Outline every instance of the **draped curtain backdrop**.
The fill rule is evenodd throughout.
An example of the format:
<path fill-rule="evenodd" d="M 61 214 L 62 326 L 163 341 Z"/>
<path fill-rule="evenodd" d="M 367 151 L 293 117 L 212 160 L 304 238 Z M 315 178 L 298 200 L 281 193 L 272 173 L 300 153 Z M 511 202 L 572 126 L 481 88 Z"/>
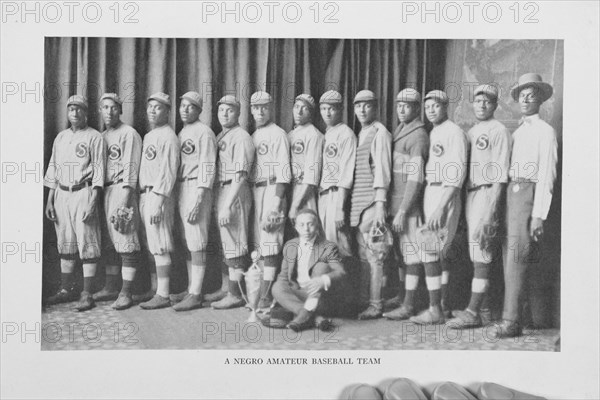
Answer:
<path fill-rule="evenodd" d="M 146 118 L 146 98 L 154 92 L 163 91 L 172 96 L 174 108 L 178 106 L 178 97 L 187 91 L 194 90 L 202 94 L 205 104 L 200 118 L 217 132 L 220 130 L 216 113 L 216 103 L 224 94 L 235 94 L 242 103 L 240 124 L 250 132 L 254 130 L 249 113 L 249 98 L 255 90 L 268 90 L 275 98 L 275 121 L 288 132 L 293 128 L 292 109 L 294 97 L 301 93 L 311 94 L 317 102 L 321 94 L 330 89 L 340 90 L 345 100 L 344 118 L 350 126 L 356 128 L 358 124 L 353 115 L 352 100 L 355 93 L 362 89 L 370 89 L 380 97 L 380 120 L 392 130 L 397 124 L 393 100 L 398 91 L 408 86 L 423 90 L 434 89 L 434 77 L 444 76 L 445 40 L 403 40 L 299 39 L 201 39 L 119 38 L 46 38 L 45 59 L 45 165 L 49 161 L 52 142 L 58 132 L 68 126 L 65 105 L 68 97 L 75 93 L 85 95 L 90 103 L 89 124 L 102 131 L 103 127 L 97 108 L 100 96 L 105 92 L 118 92 L 125 101 L 122 119 L 135 127 L 142 136 L 149 130 Z M 176 112 L 171 112 L 170 123 L 177 131 L 182 127 Z M 317 114 L 314 120 L 318 128 L 325 128 Z"/>

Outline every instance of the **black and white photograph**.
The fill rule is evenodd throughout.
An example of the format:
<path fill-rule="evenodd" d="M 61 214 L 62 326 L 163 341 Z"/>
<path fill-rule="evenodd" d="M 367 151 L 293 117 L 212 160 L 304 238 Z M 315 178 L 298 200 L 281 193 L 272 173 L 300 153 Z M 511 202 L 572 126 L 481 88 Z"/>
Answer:
<path fill-rule="evenodd" d="M 599 187 L 600 4 L 586 1 L 481 2 L 401 1 L 227 1 L 1 2 L 1 221 L 2 229 L 0 398 L 362 399 L 597 399 L 600 395 L 600 354 Z"/>

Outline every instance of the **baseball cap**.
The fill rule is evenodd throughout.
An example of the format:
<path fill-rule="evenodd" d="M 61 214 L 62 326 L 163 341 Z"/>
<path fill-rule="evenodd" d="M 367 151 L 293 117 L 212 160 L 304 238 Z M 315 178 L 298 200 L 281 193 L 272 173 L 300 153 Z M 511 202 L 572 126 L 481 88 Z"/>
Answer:
<path fill-rule="evenodd" d="M 420 93 L 416 90 L 411 88 L 406 88 L 399 92 L 396 98 L 396 102 L 415 102 L 420 103 L 421 101 L 421 97 Z"/>
<path fill-rule="evenodd" d="M 235 107 L 240 108 L 240 102 L 232 95 L 225 95 L 218 101 L 217 105 L 225 104 L 230 105 Z"/>
<path fill-rule="evenodd" d="M 373 91 L 367 90 L 360 90 L 356 95 L 353 102 L 354 103 L 369 101 L 377 101 L 377 98 Z"/>
<path fill-rule="evenodd" d="M 251 105 L 262 105 L 272 103 L 273 100 L 270 94 L 264 91 L 258 91 L 253 94 L 252 95 L 250 101 Z"/>
<path fill-rule="evenodd" d="M 342 95 L 338 92 L 333 90 L 329 90 L 322 95 L 320 99 L 320 103 L 331 104 L 341 104 L 342 102 Z"/>
<path fill-rule="evenodd" d="M 84 96 L 80 95 L 72 95 L 74 96 L 70 96 L 67 103 L 67 107 L 71 105 L 76 105 L 81 107 L 85 109 L 86 111 L 88 108 L 88 104 L 87 100 Z"/>
<path fill-rule="evenodd" d="M 170 109 L 171 105 L 171 100 L 169 95 L 162 92 L 157 92 L 148 97 L 147 101 L 154 100 L 159 102 L 169 107 Z"/>
<path fill-rule="evenodd" d="M 112 100 L 116 103 L 120 105 L 124 104 L 123 103 L 123 100 L 115 93 L 105 93 L 101 96 L 100 101 L 107 99 Z"/>
<path fill-rule="evenodd" d="M 198 92 L 192 91 L 188 91 L 180 97 L 181 100 L 185 99 L 187 100 L 199 108 L 202 109 L 203 105 L 203 101 L 201 96 Z"/>
<path fill-rule="evenodd" d="M 447 104 L 449 103 L 449 99 L 447 95 L 444 91 L 440 90 L 433 90 L 429 92 L 428 92 L 424 100 L 432 99 L 440 103 L 448 105 Z"/>
<path fill-rule="evenodd" d="M 311 95 L 307 94 L 299 94 L 295 99 L 295 101 L 301 101 L 305 103 L 309 108 L 314 109 L 315 107 L 315 101 L 313 97 Z"/>
<path fill-rule="evenodd" d="M 474 92 L 474 96 L 476 96 L 479 94 L 484 94 L 488 96 L 490 98 L 496 100 L 498 99 L 498 89 L 495 85 L 487 84 L 483 84 L 475 88 Z"/>

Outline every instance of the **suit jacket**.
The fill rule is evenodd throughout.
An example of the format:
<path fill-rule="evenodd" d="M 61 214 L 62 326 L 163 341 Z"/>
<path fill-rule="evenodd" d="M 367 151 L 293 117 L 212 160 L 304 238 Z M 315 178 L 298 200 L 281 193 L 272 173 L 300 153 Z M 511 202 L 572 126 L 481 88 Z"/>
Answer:
<path fill-rule="evenodd" d="M 321 262 L 326 263 L 330 266 L 331 271 L 327 274 L 331 280 L 332 286 L 338 282 L 344 277 L 346 273 L 342 264 L 337 245 L 333 242 L 323 239 L 316 239 L 309 260 L 309 275 L 317 263 Z M 297 280 L 298 272 L 298 264 L 297 259 L 299 244 L 299 238 L 294 238 L 285 243 L 283 250 L 283 256 L 282 267 L 277 279 L 292 286 L 299 287 Z"/>

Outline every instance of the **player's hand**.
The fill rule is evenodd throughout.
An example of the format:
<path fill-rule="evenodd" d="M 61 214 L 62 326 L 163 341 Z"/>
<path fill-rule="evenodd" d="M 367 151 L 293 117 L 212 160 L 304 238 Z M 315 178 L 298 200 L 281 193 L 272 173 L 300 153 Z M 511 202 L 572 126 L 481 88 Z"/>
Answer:
<path fill-rule="evenodd" d="M 376 202 L 375 203 L 375 207 L 374 224 L 377 226 L 381 226 L 385 225 L 386 221 L 386 214 L 385 203 L 380 201 Z"/>
<path fill-rule="evenodd" d="M 84 212 L 82 218 L 82 222 L 86 223 L 91 222 L 93 217 L 95 216 L 96 210 L 96 205 L 95 201 L 92 201 L 88 206 Z"/>
<path fill-rule="evenodd" d="M 56 222 L 57 220 L 56 216 L 56 212 L 53 203 L 50 201 L 48 201 L 45 210 L 45 214 L 47 218 L 51 221 Z"/>
<path fill-rule="evenodd" d="M 295 221 L 297 214 L 298 210 L 296 206 L 292 205 L 290 208 L 288 215 L 289 220 L 293 226 L 294 224 L 295 226 Z"/>
<path fill-rule="evenodd" d="M 428 228 L 431 230 L 438 230 L 444 227 L 445 226 L 446 218 L 446 211 L 444 207 L 438 207 L 431 216 L 428 223 Z"/>
<path fill-rule="evenodd" d="M 406 212 L 403 210 L 399 210 L 397 214 L 395 216 L 392 223 L 392 230 L 398 234 L 402 233 L 405 229 L 406 217 Z"/>
<path fill-rule="evenodd" d="M 199 216 L 200 206 L 197 202 L 192 209 L 189 212 L 187 216 L 187 222 L 191 224 L 195 224 L 199 220 Z"/>
<path fill-rule="evenodd" d="M 151 202 L 150 215 L 150 225 L 158 225 L 162 221 L 163 215 L 163 205 L 161 200 L 160 195 L 152 194 L 154 200 Z"/>
<path fill-rule="evenodd" d="M 342 208 L 338 208 L 337 210 L 336 208 L 335 221 L 336 229 L 340 230 L 344 228 L 345 224 L 345 214 L 343 209 Z"/>
<path fill-rule="evenodd" d="M 224 227 L 230 223 L 231 219 L 231 215 L 232 213 L 230 207 L 223 206 L 219 211 L 218 216 L 218 220 L 219 226 Z"/>
<path fill-rule="evenodd" d="M 544 221 L 542 219 L 533 217 L 531 220 L 530 227 L 530 235 L 532 239 L 536 242 L 540 241 L 542 239 L 544 231 L 543 226 Z"/>
<path fill-rule="evenodd" d="M 307 291 L 308 295 L 315 295 L 324 290 L 324 286 L 325 286 L 323 279 L 319 276 L 313 278 L 309 281 L 306 283 L 305 290 Z"/>

